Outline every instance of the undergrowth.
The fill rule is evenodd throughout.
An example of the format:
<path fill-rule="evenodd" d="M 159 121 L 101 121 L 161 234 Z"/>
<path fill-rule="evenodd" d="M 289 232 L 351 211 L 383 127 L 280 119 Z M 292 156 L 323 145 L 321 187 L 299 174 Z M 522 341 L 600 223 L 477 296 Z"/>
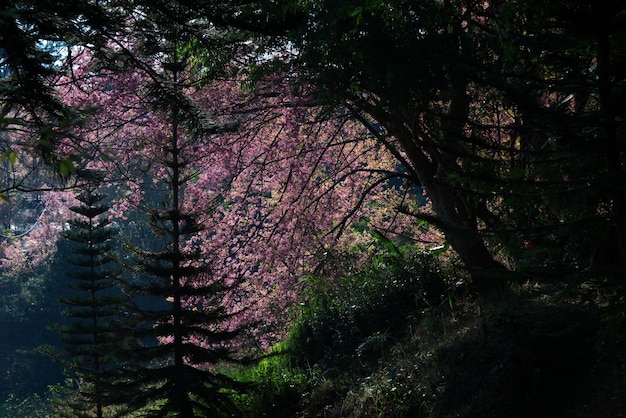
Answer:
<path fill-rule="evenodd" d="M 311 281 L 310 298 L 303 305 L 287 339 L 275 348 L 275 353 L 244 372 L 248 381 L 256 382 L 256 391 L 237 399 L 248 417 L 411 417 L 617 417 L 626 415 L 626 313 L 625 292 L 613 283 L 608 285 L 588 280 L 545 283 L 527 282 L 503 298 L 486 301 L 475 297 L 457 277 L 439 269 L 436 261 L 428 256 L 417 255 L 409 257 L 379 258 L 367 269 L 331 285 L 318 281 Z"/>

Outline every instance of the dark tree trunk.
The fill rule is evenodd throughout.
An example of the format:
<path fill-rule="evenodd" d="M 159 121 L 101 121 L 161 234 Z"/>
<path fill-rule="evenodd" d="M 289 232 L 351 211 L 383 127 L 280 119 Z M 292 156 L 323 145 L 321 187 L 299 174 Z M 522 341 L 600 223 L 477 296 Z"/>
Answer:
<path fill-rule="evenodd" d="M 495 260 L 493 255 L 488 249 L 478 229 L 478 217 L 471 207 L 469 200 L 466 196 L 461 195 L 449 185 L 437 184 L 430 184 L 428 182 L 424 185 L 436 214 L 440 221 L 439 227 L 444 234 L 446 239 L 470 273 L 472 277 L 473 284 L 477 290 L 489 290 L 499 287 L 503 284 L 502 278 L 497 277 L 498 273 L 507 270 L 502 264 Z"/>

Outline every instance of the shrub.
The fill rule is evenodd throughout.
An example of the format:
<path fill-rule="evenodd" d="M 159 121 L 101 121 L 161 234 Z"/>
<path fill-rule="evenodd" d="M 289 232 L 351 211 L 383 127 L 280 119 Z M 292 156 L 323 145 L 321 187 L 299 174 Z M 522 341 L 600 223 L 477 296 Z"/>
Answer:
<path fill-rule="evenodd" d="M 302 305 L 300 314 L 292 329 L 287 342 L 293 361 L 299 365 L 317 365 L 331 375 L 352 372 L 368 361 L 368 357 L 379 355 L 382 350 L 389 347 L 405 334 L 408 321 L 415 320 L 441 302 L 446 289 L 441 272 L 437 270 L 434 258 L 428 254 L 419 253 L 410 256 L 384 254 L 374 257 L 368 267 L 353 275 L 343 277 L 339 283 L 328 283 L 322 280 L 309 278 L 309 296 Z"/>

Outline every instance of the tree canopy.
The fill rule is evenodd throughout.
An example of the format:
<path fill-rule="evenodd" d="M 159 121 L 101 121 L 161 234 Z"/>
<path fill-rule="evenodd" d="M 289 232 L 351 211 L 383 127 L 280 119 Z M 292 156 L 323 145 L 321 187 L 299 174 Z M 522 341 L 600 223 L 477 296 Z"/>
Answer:
<path fill-rule="evenodd" d="M 412 3 L 315 1 L 306 3 L 308 22 L 290 36 L 297 52 L 289 65 L 314 88 L 322 100 L 349 108 L 396 157 L 410 182 L 422 186 L 433 203 L 434 216 L 415 214 L 439 227 L 468 268 L 477 273 L 499 268 L 504 260 L 494 261 L 502 249 L 516 252 L 523 242 L 541 237 L 557 245 L 582 246 L 580 235 L 570 233 L 585 224 L 599 222 L 620 232 L 619 215 L 623 202 L 623 146 L 621 118 L 614 104 L 619 99 L 624 81 L 621 69 L 624 8 L 616 2 L 531 4 L 513 2 L 491 2 L 439 1 Z M 578 248 L 575 258 L 562 264 L 588 268 L 591 248 Z M 613 247 L 623 248 L 623 239 L 617 231 Z"/>
<path fill-rule="evenodd" d="M 34 145 L 49 155 L 63 155 L 49 135 L 75 135 L 61 132 L 79 120 L 61 116 L 62 109 L 88 108 L 90 103 L 61 99 L 51 80 L 74 83 L 77 77 L 92 77 L 92 69 L 78 76 L 81 57 L 78 47 L 89 48 L 94 64 L 113 75 L 135 67 L 153 79 L 147 88 L 182 107 L 191 104 L 155 78 L 145 58 L 160 54 L 161 43 L 176 40 L 181 56 L 197 69 L 193 83 L 205 83 L 237 74 L 239 82 L 254 85 L 272 72 L 304 99 L 297 105 L 304 110 L 321 105 L 330 114 L 348 116 L 395 159 L 395 170 L 380 169 L 382 175 L 425 190 L 433 211 L 416 210 L 403 203 L 396 209 L 438 228 L 474 275 L 477 286 L 492 287 L 491 272 L 518 268 L 523 245 L 567 246 L 575 256 L 554 264 L 566 268 L 608 267 L 599 256 L 611 247 L 616 251 L 611 263 L 624 258 L 624 235 L 621 217 L 624 201 L 620 100 L 623 83 L 621 38 L 624 13 L 619 3 L 522 4 L 514 1 L 502 2 L 427 1 L 417 4 L 402 2 L 336 2 L 320 0 L 277 5 L 272 2 L 211 3 L 195 2 L 144 3 L 140 2 L 65 4 L 53 14 L 48 5 L 8 4 L 3 12 L 3 40 L 12 40 L 3 50 L 4 130 L 18 126 L 15 118 L 23 108 L 32 112 L 23 120 L 40 124 Z M 610 231 L 611 238 L 601 250 L 571 230 L 582 231 L 581 227 Z M 74 165 L 89 143 L 74 137 L 73 150 L 61 160 Z M 55 65 L 53 57 L 66 50 L 65 65 Z M 197 126 L 208 121 L 195 109 Z M 265 101 L 270 85 L 258 90 Z M 65 79 L 53 78 L 70 69 Z"/>

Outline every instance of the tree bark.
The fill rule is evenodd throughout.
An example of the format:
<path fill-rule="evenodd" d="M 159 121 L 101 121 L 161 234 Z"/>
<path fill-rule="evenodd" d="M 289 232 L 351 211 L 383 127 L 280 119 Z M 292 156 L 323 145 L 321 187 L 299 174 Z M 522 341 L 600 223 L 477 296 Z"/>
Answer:
<path fill-rule="evenodd" d="M 478 291 L 485 291 L 500 287 L 503 283 L 502 279 L 498 277 L 498 273 L 506 270 L 505 266 L 495 260 L 493 255 L 488 249 L 478 229 L 478 217 L 471 207 L 466 197 L 462 196 L 452 187 L 448 185 L 426 182 L 424 186 L 433 206 L 434 210 L 441 222 L 439 226 L 449 244 L 458 255 L 460 259 L 471 274 L 473 285 Z"/>

